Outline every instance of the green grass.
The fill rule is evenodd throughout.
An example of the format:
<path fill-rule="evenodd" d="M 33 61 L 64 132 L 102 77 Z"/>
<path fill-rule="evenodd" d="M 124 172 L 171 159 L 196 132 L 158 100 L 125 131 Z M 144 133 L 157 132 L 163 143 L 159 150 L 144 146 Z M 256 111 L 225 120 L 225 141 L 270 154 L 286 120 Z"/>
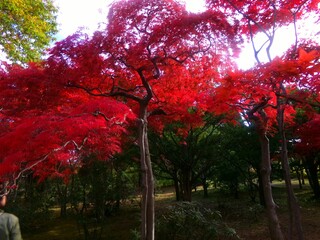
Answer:
<path fill-rule="evenodd" d="M 23 239 L 26 240 L 77 240 L 84 239 L 83 234 L 83 230 L 75 217 L 61 218 L 58 217 L 52 220 L 48 220 L 43 226 L 31 230 L 26 233 L 23 233 Z M 123 239 L 130 239 L 131 231 L 132 230 L 139 227 L 139 223 L 140 211 L 137 206 L 132 205 L 130 206 L 124 206 L 116 213 L 112 216 L 108 217 L 103 225 L 96 228 L 102 231 L 102 239 L 114 240 Z"/>
<path fill-rule="evenodd" d="M 235 229 L 241 239 L 254 240 L 265 240 L 270 239 L 267 225 L 267 221 L 264 209 L 257 203 L 253 203 L 246 192 L 240 192 L 239 199 L 234 199 L 232 195 L 222 192 L 218 189 L 209 189 L 209 198 L 203 198 L 203 192 L 200 190 L 193 192 L 193 201 L 199 201 L 208 208 L 220 211 L 224 222 L 230 227 Z M 140 211 L 136 200 L 134 203 L 128 203 L 122 206 L 119 212 L 107 218 L 102 230 L 102 239 L 113 240 L 130 240 L 131 231 L 135 229 L 139 232 Z M 55 218 L 44 223 L 37 228 L 35 228 L 28 232 L 23 233 L 24 240 L 75 240 L 82 239 L 76 219 L 72 217 L 65 219 Z M 312 200 L 312 194 L 310 188 L 306 187 L 302 190 L 295 187 L 295 192 L 300 204 L 305 235 L 305 239 L 320 239 L 320 203 L 316 201 Z M 286 198 L 286 193 L 281 183 L 276 183 L 273 191 L 275 201 L 279 207 L 278 212 L 281 224 L 285 229 L 288 225 L 288 214 Z M 156 216 L 160 214 L 163 209 L 170 205 L 175 203 L 175 196 L 172 188 L 166 188 L 156 193 Z"/>

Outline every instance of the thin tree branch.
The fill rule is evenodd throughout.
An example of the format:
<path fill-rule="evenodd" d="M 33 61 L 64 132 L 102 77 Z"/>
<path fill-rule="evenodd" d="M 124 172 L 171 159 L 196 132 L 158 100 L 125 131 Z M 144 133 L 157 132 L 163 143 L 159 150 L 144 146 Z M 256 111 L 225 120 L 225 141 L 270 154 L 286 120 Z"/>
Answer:
<path fill-rule="evenodd" d="M 26 167 L 20 171 L 17 175 L 18 176 L 14 176 L 12 181 L 11 188 L 9 188 L 9 190 L 4 193 L 0 195 L 0 197 L 2 197 L 9 194 L 13 186 L 18 186 L 17 182 L 18 182 L 22 175 L 36 166 L 41 163 L 48 159 L 50 155 L 51 155 L 56 152 L 60 151 L 66 147 L 70 144 L 72 144 L 75 146 L 76 150 L 80 151 L 84 146 L 87 141 L 87 137 L 85 137 L 82 142 L 81 145 L 79 145 L 73 140 L 68 141 L 61 146 L 61 147 L 53 149 L 38 160 L 27 167 Z"/>

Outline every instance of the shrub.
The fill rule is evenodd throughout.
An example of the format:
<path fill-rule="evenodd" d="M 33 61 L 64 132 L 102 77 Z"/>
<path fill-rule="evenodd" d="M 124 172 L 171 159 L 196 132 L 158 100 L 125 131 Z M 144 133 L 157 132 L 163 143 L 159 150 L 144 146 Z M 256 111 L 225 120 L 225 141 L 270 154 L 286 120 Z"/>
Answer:
<path fill-rule="evenodd" d="M 220 239 L 239 239 L 234 229 L 230 228 L 222 222 L 221 214 L 217 211 L 213 211 L 204 207 L 199 203 L 181 202 L 167 208 L 164 212 L 158 219 L 156 223 L 156 238 L 162 240 L 168 239 L 175 240 L 185 240 L 189 239 L 196 240 L 209 240 Z"/>

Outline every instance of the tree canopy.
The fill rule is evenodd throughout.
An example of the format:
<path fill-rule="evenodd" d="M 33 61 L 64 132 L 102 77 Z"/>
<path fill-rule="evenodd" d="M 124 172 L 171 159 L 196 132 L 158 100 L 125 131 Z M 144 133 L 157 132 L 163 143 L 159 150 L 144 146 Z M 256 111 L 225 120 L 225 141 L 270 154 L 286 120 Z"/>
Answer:
<path fill-rule="evenodd" d="M 284 239 L 276 213 L 270 180 L 271 164 L 269 138 L 280 132 L 283 163 L 287 164 L 285 130 L 293 123 L 297 107 L 304 107 L 316 112 L 314 105 L 319 106 L 319 68 L 320 48 L 316 43 L 299 40 L 296 33 L 296 43 L 283 56 L 272 59 L 270 53 L 276 30 L 280 27 L 295 23 L 307 13 L 316 10 L 316 1 L 283 1 L 278 3 L 274 1 L 237 1 L 233 0 L 207 1 L 208 10 L 199 14 L 189 13 L 180 2 L 172 0 L 140 0 L 122 1 L 118 0 L 111 5 L 106 28 L 96 32 L 90 37 L 79 32 L 59 42 L 50 50 L 47 58 L 40 62 L 21 66 L 7 64 L 0 68 L 0 177 L 16 180 L 22 173 L 31 170 L 42 179 L 54 175 L 74 174 L 66 166 L 81 166 L 81 156 L 95 154 L 101 160 L 110 160 L 114 154 L 121 152 L 121 146 L 130 126 L 136 128 L 133 144 L 139 145 L 142 183 L 142 239 L 154 239 L 154 183 L 148 135 L 149 125 L 156 133 L 163 134 L 167 124 L 177 123 L 177 138 L 172 138 L 182 153 L 178 160 L 185 158 L 191 161 L 209 159 L 202 149 L 206 143 L 196 129 L 213 129 L 212 125 L 207 127 L 205 117 L 211 114 L 223 117 L 219 123 L 229 122 L 236 123 L 239 118 L 245 119 L 256 128 L 261 147 L 261 173 L 269 216 L 272 239 Z M 243 37 L 251 40 L 257 65 L 249 70 L 237 70 L 233 60 L 242 45 Z M 254 36 L 262 32 L 268 39 L 260 46 L 256 45 Z M 5 1 L 3 5 L 18 13 L 22 9 L 12 2 Z M 269 59 L 269 63 L 262 63 L 258 57 L 262 49 L 266 50 Z M 18 47 L 16 53 L 27 59 L 26 51 Z M 192 150 L 198 143 L 199 147 L 192 156 L 185 148 Z M 183 139 L 188 137 L 197 140 L 184 144 Z M 299 132 L 302 142 L 309 141 L 303 133 Z M 313 129 L 320 122 L 316 119 L 310 123 Z M 52 7 L 49 13 L 54 13 L 52 2 L 42 2 Z M 307 124 L 299 129 L 305 133 L 309 129 Z M 36 39 L 28 38 L 33 44 Z M 66 171 L 60 172 L 62 165 Z M 27 52 L 34 52 L 30 47 Z M 193 169 L 188 169 L 189 176 Z M 40 5 L 35 8 L 43 10 Z M 317 136 L 311 139 L 317 141 Z"/>
<path fill-rule="evenodd" d="M 2 0 L 0 3 L 0 50 L 7 54 L 7 56 L 10 60 L 24 62 L 39 60 L 43 53 L 43 49 L 49 45 L 57 31 L 56 17 L 57 9 L 54 5 L 52 0 L 26 0 L 22 1 L 18 0 Z"/>

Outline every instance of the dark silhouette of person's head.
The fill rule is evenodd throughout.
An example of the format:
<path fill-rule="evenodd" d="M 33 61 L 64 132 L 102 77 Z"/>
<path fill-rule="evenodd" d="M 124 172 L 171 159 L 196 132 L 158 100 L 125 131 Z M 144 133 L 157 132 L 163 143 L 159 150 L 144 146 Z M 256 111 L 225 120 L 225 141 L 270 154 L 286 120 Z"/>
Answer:
<path fill-rule="evenodd" d="M 1 182 L 0 180 L 0 239 L 3 240 L 7 239 L 14 240 L 22 240 L 21 231 L 20 229 L 19 218 L 13 214 L 9 213 L 6 213 L 3 209 L 7 202 L 7 196 L 9 193 L 9 191 L 7 191 L 8 182 Z"/>
<path fill-rule="evenodd" d="M 7 199 L 7 195 L 8 191 L 7 193 L 6 183 L 4 182 L 0 182 L 0 208 L 2 208 L 6 205 Z"/>

